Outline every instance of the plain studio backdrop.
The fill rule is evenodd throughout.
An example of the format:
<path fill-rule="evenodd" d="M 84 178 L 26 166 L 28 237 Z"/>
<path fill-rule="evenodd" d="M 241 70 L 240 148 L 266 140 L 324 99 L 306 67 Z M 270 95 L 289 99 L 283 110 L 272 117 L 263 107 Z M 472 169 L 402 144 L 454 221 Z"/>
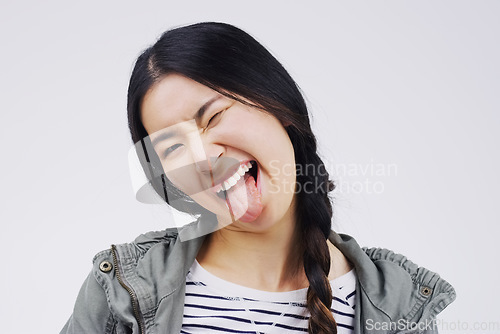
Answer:
<path fill-rule="evenodd" d="M 98 1 L 77 3 L 65 1 L 2 3 L 0 11 L 1 54 L 0 58 L 2 166 L 1 171 L 1 217 L 2 290 L 0 312 L 3 333 L 57 333 L 69 317 L 82 282 L 91 269 L 93 255 L 115 243 L 129 242 L 141 233 L 166 228 L 169 215 L 165 207 L 138 203 L 132 190 L 127 157 L 132 144 L 126 122 L 126 91 L 134 59 L 167 28 L 203 21 L 220 21 L 234 24 L 257 38 L 283 63 L 306 95 L 321 153 L 337 186 L 334 196 L 334 229 L 354 236 L 362 246 L 386 247 L 440 274 L 455 287 L 458 299 L 440 314 L 442 333 L 500 333 L 499 316 L 498 258 L 500 163 L 499 150 L 500 3 L 496 1 L 256 1 L 248 2 L 221 1 L 151 2 Z"/>

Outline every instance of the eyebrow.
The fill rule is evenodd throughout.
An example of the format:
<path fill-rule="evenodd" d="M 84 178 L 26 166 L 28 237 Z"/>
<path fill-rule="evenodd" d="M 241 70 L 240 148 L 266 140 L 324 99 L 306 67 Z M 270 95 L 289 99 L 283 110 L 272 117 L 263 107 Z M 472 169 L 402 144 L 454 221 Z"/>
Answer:
<path fill-rule="evenodd" d="M 200 121 L 203 116 L 209 107 L 216 101 L 221 98 L 222 98 L 222 95 L 216 95 L 201 106 L 195 114 L 194 119 L 198 125 Z M 158 137 L 154 138 L 152 142 L 151 142 L 153 147 L 155 147 L 158 142 L 168 139 L 172 137 L 177 134 L 177 131 L 173 130 L 175 131 L 170 131 L 160 134 Z"/>
<path fill-rule="evenodd" d="M 223 96 L 218 94 L 203 104 L 199 109 L 195 115 L 195 119 L 197 122 L 198 123 L 201 119 L 208 108 L 216 101 L 221 98 Z"/>

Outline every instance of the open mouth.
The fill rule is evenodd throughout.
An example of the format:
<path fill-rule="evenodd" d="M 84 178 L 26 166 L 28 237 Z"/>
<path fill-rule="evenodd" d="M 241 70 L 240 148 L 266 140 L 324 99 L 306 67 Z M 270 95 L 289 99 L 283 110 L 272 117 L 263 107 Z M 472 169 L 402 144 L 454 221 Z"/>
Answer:
<path fill-rule="evenodd" d="M 254 177 L 254 180 L 257 181 L 258 170 L 258 166 L 256 162 L 257 161 L 251 160 L 250 162 L 252 166 L 246 174 L 247 174 Z"/>
<path fill-rule="evenodd" d="M 258 167 L 256 161 L 252 160 L 245 165 L 242 165 L 235 174 L 225 181 L 223 183 L 222 189 L 215 194 L 220 198 L 224 200 L 227 198 L 227 192 L 243 177 L 245 181 L 251 175 L 257 183 Z"/>

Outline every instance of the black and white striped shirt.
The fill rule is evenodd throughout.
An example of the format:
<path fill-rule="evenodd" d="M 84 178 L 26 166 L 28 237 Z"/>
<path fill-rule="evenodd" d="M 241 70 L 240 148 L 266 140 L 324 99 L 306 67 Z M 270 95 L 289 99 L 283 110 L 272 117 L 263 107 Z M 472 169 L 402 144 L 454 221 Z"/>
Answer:
<path fill-rule="evenodd" d="M 238 285 L 224 280 L 208 272 L 195 260 L 187 275 L 184 314 L 181 333 L 187 334 L 208 333 L 246 333 L 250 334 L 261 333 L 270 334 L 281 333 L 307 333 L 309 313 L 306 307 L 307 288 L 285 292 L 271 292 L 258 290 Z M 354 315 L 355 307 L 354 303 L 356 290 L 356 276 L 353 268 L 351 271 L 331 281 L 333 297 L 332 306 L 333 315 L 336 321 L 339 334 L 351 334 L 353 330 Z"/>

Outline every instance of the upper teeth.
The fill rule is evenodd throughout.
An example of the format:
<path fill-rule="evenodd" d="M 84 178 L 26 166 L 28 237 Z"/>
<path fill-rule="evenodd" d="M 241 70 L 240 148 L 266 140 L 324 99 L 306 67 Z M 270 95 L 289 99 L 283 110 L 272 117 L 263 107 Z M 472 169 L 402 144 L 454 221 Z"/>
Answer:
<path fill-rule="evenodd" d="M 238 180 L 247 172 L 248 172 L 252 165 L 250 162 L 248 162 L 245 164 L 240 165 L 237 171 L 230 177 L 225 181 L 222 184 L 216 192 L 218 193 L 222 190 L 228 191 L 226 190 L 228 190 L 237 183 Z"/>

